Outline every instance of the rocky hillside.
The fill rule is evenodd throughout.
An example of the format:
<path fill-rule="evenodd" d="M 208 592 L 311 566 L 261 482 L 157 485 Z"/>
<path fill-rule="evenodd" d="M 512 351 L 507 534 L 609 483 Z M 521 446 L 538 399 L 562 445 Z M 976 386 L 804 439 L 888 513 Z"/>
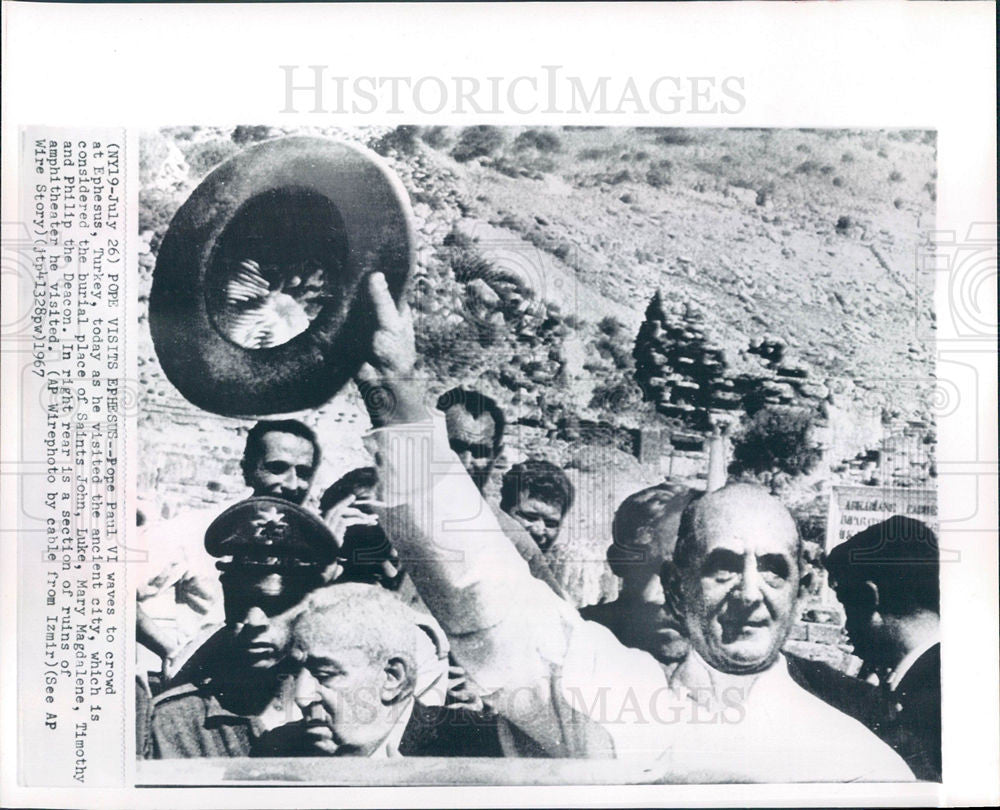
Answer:
<path fill-rule="evenodd" d="M 923 485 L 933 476 L 932 347 L 921 341 L 933 323 L 931 280 L 916 271 L 916 254 L 933 223 L 936 171 L 933 132 L 592 128 L 395 128 L 295 130 L 296 134 L 324 134 L 365 143 L 387 158 L 410 193 L 417 224 L 418 264 L 410 295 L 421 354 L 436 392 L 463 383 L 496 396 L 509 413 L 508 461 L 541 454 L 565 466 L 580 489 L 556 565 L 584 604 L 613 593 L 615 584 L 602 564 L 612 509 L 629 492 L 669 476 L 698 487 L 705 474 L 704 440 L 714 419 L 696 421 L 669 407 L 692 402 L 725 416 L 738 443 L 755 409 L 777 407 L 807 412 L 819 460 L 801 474 L 765 477 L 805 518 L 822 514 L 830 483 L 857 482 Z M 220 499 L 237 491 L 242 422 L 196 412 L 162 377 L 144 326 L 140 363 L 142 466 L 140 489 L 157 493 L 153 509 L 163 512 L 190 501 Z M 159 242 L 174 211 L 205 173 L 248 143 L 292 132 L 266 126 L 229 129 L 174 129 L 149 134 L 142 143 L 141 268 L 146 291 Z M 366 422 L 351 391 L 304 418 L 340 440 L 329 451 L 321 485 L 367 459 L 359 438 Z M 635 341 L 656 292 L 670 345 L 658 395 L 636 381 Z M 681 364 L 697 362 L 699 378 Z"/>

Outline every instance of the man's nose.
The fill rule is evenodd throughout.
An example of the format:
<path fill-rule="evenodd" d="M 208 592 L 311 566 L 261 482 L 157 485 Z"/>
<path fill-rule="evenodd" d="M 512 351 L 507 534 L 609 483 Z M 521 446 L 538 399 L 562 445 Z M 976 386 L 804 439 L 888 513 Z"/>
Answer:
<path fill-rule="evenodd" d="M 252 606 L 247 612 L 243 622 L 245 628 L 260 630 L 264 629 L 268 626 L 269 622 L 267 615 L 259 606 Z"/>
<path fill-rule="evenodd" d="M 282 480 L 282 486 L 287 490 L 293 492 L 299 491 L 305 487 L 307 482 L 303 479 L 293 470 L 289 470 L 284 476 Z"/>
<path fill-rule="evenodd" d="M 748 559 L 745 564 L 740 586 L 740 595 L 743 601 L 749 604 L 756 603 L 762 599 L 760 575 L 756 565 L 756 561 L 752 559 Z"/>
<path fill-rule="evenodd" d="M 316 703 L 319 702 L 318 684 L 314 676 L 307 669 L 303 668 L 296 677 L 294 699 L 299 708 L 303 710 Z"/>

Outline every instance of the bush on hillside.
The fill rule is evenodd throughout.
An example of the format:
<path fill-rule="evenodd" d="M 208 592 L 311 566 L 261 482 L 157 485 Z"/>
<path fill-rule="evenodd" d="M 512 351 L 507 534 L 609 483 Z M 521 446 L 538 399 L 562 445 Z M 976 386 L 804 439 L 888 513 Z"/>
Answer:
<path fill-rule="evenodd" d="M 451 153 L 455 161 L 466 162 L 479 157 L 490 156 L 504 145 L 504 136 L 502 130 L 497 127 L 488 125 L 479 125 L 464 129 Z"/>
<path fill-rule="evenodd" d="M 807 474 L 813 470 L 821 457 L 821 450 L 812 439 L 813 415 L 805 409 L 771 406 L 758 411 L 749 421 L 739 436 L 734 440 L 730 472 L 735 475 L 745 474 L 762 475 L 771 479 L 778 474 L 797 476 Z"/>

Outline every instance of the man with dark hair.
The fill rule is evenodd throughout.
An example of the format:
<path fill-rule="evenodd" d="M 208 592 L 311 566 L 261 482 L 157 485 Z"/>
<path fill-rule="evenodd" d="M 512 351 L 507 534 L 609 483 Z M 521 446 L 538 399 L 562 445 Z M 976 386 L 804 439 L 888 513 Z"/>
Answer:
<path fill-rule="evenodd" d="M 214 628 L 223 620 L 222 593 L 212 559 L 205 554 L 203 542 L 207 528 L 225 507 L 212 506 L 188 511 L 172 519 L 143 526 L 140 538 L 149 555 L 137 594 L 137 641 L 160 658 L 165 678 L 171 677 L 182 663 L 191 646 L 207 628 Z M 289 419 L 257 422 L 248 432 L 241 467 L 246 485 L 250 487 L 252 496 L 272 496 L 297 504 L 304 502 L 320 459 L 320 449 L 315 433 L 303 423 Z"/>
<path fill-rule="evenodd" d="M 297 420 L 269 420 L 258 422 L 248 433 L 241 465 L 245 482 L 253 491 L 253 495 L 273 495 L 300 505 L 304 501 L 319 463 L 321 453 L 319 443 L 313 430 Z"/>
<path fill-rule="evenodd" d="M 327 583 L 336 548 L 332 535 L 319 518 L 286 500 L 270 497 L 253 497 L 226 510 L 211 524 L 204 538 L 206 552 L 217 558 L 225 609 L 225 625 L 198 649 L 177 675 L 174 685 L 153 701 L 147 758 L 227 757 L 246 756 L 262 733 L 298 717 L 288 689 L 288 669 L 285 665 L 289 627 L 308 594 Z"/>
<path fill-rule="evenodd" d="M 319 501 L 319 507 L 321 515 L 327 513 L 339 503 L 350 496 L 359 501 L 367 501 L 375 498 L 378 484 L 378 477 L 376 468 L 371 466 L 353 469 L 339 478 L 324 491 Z"/>
<path fill-rule="evenodd" d="M 898 709 L 895 729 L 899 737 L 895 746 L 919 778 L 940 782 L 941 778 L 940 608 L 939 552 L 936 534 L 919 520 L 894 516 L 859 533 L 830 551 L 826 563 L 830 582 L 845 609 L 847 633 L 857 655 L 874 671 Z"/>
<path fill-rule="evenodd" d="M 502 410 L 492 398 L 477 391 L 461 388 L 453 388 L 438 398 L 437 407 L 445 416 L 450 446 L 478 487 L 482 491 L 489 480 L 490 476 L 503 449 L 503 438 L 505 426 L 505 418 Z"/>
<path fill-rule="evenodd" d="M 259 739 L 252 754 L 258 756 L 353 756 L 379 758 L 402 756 L 501 756 L 494 719 L 479 712 L 425 705 L 414 696 L 418 678 L 417 627 L 422 618 L 388 591 L 369 585 L 348 582 L 316 592 L 291 627 L 290 656 L 295 666 L 295 701 L 302 714 L 302 719 L 277 728 Z"/>
<path fill-rule="evenodd" d="M 455 388 L 440 396 L 436 408 L 444 414 L 449 447 L 459 459 L 463 467 L 481 493 L 486 488 L 502 450 L 505 419 L 502 409 L 493 399 L 479 392 L 461 388 Z M 502 509 L 496 509 L 492 503 L 487 502 L 497 516 L 501 530 L 528 564 L 532 575 L 546 583 L 558 596 L 565 597 L 564 591 L 549 567 L 542 551 L 533 538 L 519 522 Z"/>
<path fill-rule="evenodd" d="M 618 507 L 612 522 L 613 543 L 607 548 L 607 559 L 612 572 L 622 580 L 617 600 L 581 608 L 580 614 L 586 619 L 597 622 L 610 629 L 623 645 L 647 651 L 664 664 L 675 664 L 685 657 L 688 643 L 680 630 L 678 618 L 665 607 L 660 573 L 665 561 L 672 557 L 682 510 L 700 493 L 693 490 L 661 484 L 641 490 L 627 497 Z"/>
<path fill-rule="evenodd" d="M 574 499 L 574 488 L 563 470 L 550 462 L 540 459 L 529 459 L 511 467 L 503 477 L 501 485 L 500 508 L 524 528 L 543 552 L 549 550 L 557 538 L 564 518 Z"/>
<path fill-rule="evenodd" d="M 693 650 L 669 678 L 652 655 L 622 646 L 605 627 L 583 620 L 573 608 L 531 577 L 488 509 L 468 509 L 477 492 L 455 454 L 447 452 L 444 425 L 422 405 L 422 386 L 415 380 L 412 329 L 393 303 L 386 284 L 376 273 L 368 284 L 378 324 L 365 381 L 386 387 L 397 405 L 391 412 L 370 411 L 379 448 L 380 473 L 387 509 L 386 532 L 407 562 L 419 591 L 451 640 L 457 659 L 486 691 L 488 703 L 509 725 L 511 733 L 501 738 L 507 753 L 533 748 L 554 756 L 604 756 L 628 758 L 644 768 L 658 768 L 664 778 L 690 777 L 729 781 L 908 781 L 913 776 L 895 752 L 857 722 L 806 693 L 790 679 L 780 653 L 794 617 L 801 577 L 797 529 L 788 511 L 762 489 L 740 485 L 727 486 L 690 504 L 683 513 L 670 589 L 676 590 Z"/>
<path fill-rule="evenodd" d="M 337 541 L 339 548 L 338 559 L 343 568 L 337 580 L 381 585 L 393 591 L 398 588 L 401 576 L 399 560 L 380 525 L 374 507 L 381 505 L 377 498 L 378 477 L 376 467 L 363 467 L 349 471 L 324 491 L 319 503 L 320 512 Z"/>

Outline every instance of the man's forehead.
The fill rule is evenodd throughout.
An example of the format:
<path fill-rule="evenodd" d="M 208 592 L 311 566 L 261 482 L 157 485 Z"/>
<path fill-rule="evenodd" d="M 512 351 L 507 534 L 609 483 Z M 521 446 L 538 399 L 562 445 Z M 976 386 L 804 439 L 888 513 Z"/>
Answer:
<path fill-rule="evenodd" d="M 314 637 L 308 640 L 296 639 L 296 647 L 305 655 L 307 663 L 316 666 L 335 664 L 350 664 L 369 661 L 369 656 L 367 652 L 358 646 L 347 646 L 337 643 L 335 639 L 328 638 L 318 639 Z"/>
<path fill-rule="evenodd" d="M 545 516 L 553 515 L 557 517 L 561 517 L 561 509 L 559 505 L 534 497 L 522 495 L 518 501 L 517 508 L 521 511 L 527 513 L 534 513 Z"/>
<path fill-rule="evenodd" d="M 349 629 L 335 623 L 320 624 L 308 618 L 299 620 L 293 631 L 293 644 L 303 658 L 313 665 L 332 664 L 353 664 L 369 661 L 371 657 L 368 651 L 358 644 L 358 638 Z"/>
<path fill-rule="evenodd" d="M 772 516 L 751 513 L 742 515 L 709 515 L 702 525 L 701 537 L 703 550 L 706 554 L 717 549 L 730 550 L 739 553 L 795 555 L 797 547 L 797 537 L 794 526 L 779 520 L 774 520 Z"/>
<path fill-rule="evenodd" d="M 451 440 L 460 440 L 468 444 L 493 444 L 495 430 L 495 422 L 491 415 L 485 412 L 475 417 L 461 405 L 455 405 L 446 411 L 446 423 L 448 435 Z"/>
<path fill-rule="evenodd" d="M 786 508 L 773 498 L 752 490 L 745 491 L 738 490 L 728 493 L 720 490 L 719 497 L 707 496 L 695 506 L 699 513 L 697 534 L 706 553 L 718 548 L 731 550 L 741 553 L 776 553 L 794 555 L 798 546 L 798 537 L 796 527 Z"/>
<path fill-rule="evenodd" d="M 304 437 L 295 434 L 279 431 L 271 431 L 263 435 L 261 442 L 265 454 L 273 454 L 277 453 L 301 455 L 307 453 L 312 457 L 313 451 L 312 443 Z"/>

